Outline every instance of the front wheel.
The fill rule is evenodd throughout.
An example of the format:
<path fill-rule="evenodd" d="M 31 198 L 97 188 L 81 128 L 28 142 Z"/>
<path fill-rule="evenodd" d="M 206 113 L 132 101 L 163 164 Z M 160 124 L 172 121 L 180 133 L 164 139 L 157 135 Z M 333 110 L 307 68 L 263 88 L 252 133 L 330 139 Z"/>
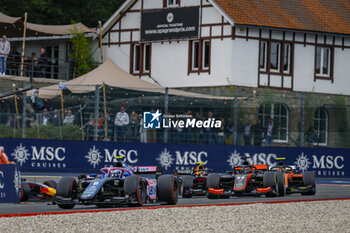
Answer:
<path fill-rule="evenodd" d="M 172 175 L 163 175 L 158 178 L 157 185 L 157 191 L 158 199 L 162 201 L 164 201 L 168 204 L 174 205 L 178 202 L 179 196 L 179 185 L 177 179 Z"/>
<path fill-rule="evenodd" d="M 64 198 L 73 198 L 77 195 L 77 191 L 78 187 L 76 180 L 72 177 L 65 177 L 60 179 L 58 184 L 57 185 L 57 189 L 56 196 L 60 196 Z M 71 209 L 76 205 L 74 204 L 57 204 L 58 206 L 59 207 L 63 209 Z"/>
<path fill-rule="evenodd" d="M 303 174 L 303 183 L 305 187 L 311 185 L 312 187 L 312 189 L 310 191 L 306 192 L 302 192 L 301 195 L 315 195 L 316 192 L 315 177 L 313 172 L 306 172 L 304 173 Z"/>
<path fill-rule="evenodd" d="M 125 194 L 131 196 L 133 200 L 131 200 L 133 201 L 127 205 L 132 206 L 143 206 L 146 200 L 146 191 L 145 186 L 141 177 L 136 175 L 132 175 L 134 176 L 127 176 L 124 182 L 124 188 Z M 135 199 L 135 203 L 134 201 Z"/>

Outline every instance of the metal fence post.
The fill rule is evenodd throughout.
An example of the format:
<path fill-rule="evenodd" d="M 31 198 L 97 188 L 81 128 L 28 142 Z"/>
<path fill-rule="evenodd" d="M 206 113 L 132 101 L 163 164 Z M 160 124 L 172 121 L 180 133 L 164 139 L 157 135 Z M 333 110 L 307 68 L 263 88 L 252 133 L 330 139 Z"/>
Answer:
<path fill-rule="evenodd" d="M 84 126 L 83 121 L 82 108 L 80 103 L 79 105 L 80 119 L 80 125 L 81 123 L 80 127 L 81 125 L 82 140 L 84 140 Z"/>
<path fill-rule="evenodd" d="M 100 91 L 100 87 L 101 86 L 97 85 L 95 87 L 95 106 L 94 113 L 95 111 L 94 122 L 94 140 L 97 141 L 98 139 L 98 122 L 99 118 L 98 120 L 99 110 Z"/>
<path fill-rule="evenodd" d="M 233 136 L 233 145 L 236 145 L 237 131 L 237 116 L 238 100 L 238 92 L 236 89 L 234 93 L 233 110 L 233 121 L 234 125 Z"/>
<path fill-rule="evenodd" d="M 62 117 L 61 119 L 62 113 L 59 112 L 59 111 L 63 111 L 63 109 L 62 109 L 58 111 L 58 121 L 59 121 L 58 124 L 59 122 L 58 128 L 59 126 L 59 132 L 60 138 L 62 141 Z"/>
<path fill-rule="evenodd" d="M 25 138 L 26 126 L 26 113 L 27 97 L 26 92 L 24 92 L 23 95 L 23 105 L 22 120 L 22 133 L 21 137 L 24 138 Z"/>
<path fill-rule="evenodd" d="M 305 100 L 305 94 L 303 91 L 301 94 L 301 107 L 300 124 L 300 147 L 303 147 L 304 145 L 304 116 Z"/>
<path fill-rule="evenodd" d="M 66 70 L 67 68 L 66 73 L 66 80 L 69 80 L 70 78 L 70 70 L 71 60 L 69 57 L 67 60 Z"/>
<path fill-rule="evenodd" d="M 165 88 L 164 104 L 164 115 L 168 115 L 169 98 L 169 96 L 168 87 Z M 164 143 L 167 143 L 168 141 L 168 129 L 166 128 L 164 128 Z"/>

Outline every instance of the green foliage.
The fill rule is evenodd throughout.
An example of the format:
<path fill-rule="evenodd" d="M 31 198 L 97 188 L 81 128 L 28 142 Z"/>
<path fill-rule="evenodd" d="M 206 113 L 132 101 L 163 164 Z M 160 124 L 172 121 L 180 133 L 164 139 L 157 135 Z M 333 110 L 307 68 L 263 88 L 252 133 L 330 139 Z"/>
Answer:
<path fill-rule="evenodd" d="M 73 36 L 71 39 L 72 46 L 72 50 L 70 54 L 70 56 L 73 62 L 72 61 L 73 73 L 73 79 L 77 76 L 79 76 L 89 72 L 90 71 L 95 68 L 94 60 L 93 59 L 91 53 L 90 42 L 88 38 L 82 33 L 78 33 L 77 30 L 73 30 L 75 31 L 72 31 Z M 72 24 L 76 23 L 72 20 Z"/>
<path fill-rule="evenodd" d="M 97 27 L 99 19 L 104 22 L 123 4 L 125 0 L 101 0 L 97 1 L 93 0 L 61 0 L 57 1 L 53 0 L 30 0 L 32 1 L 24 0 L 1 0 L 0 8 L 0 12 L 4 13 L 10 16 L 16 17 L 23 16 L 24 12 L 28 12 L 28 21 L 32 23 L 55 25 L 69 24 L 73 19 L 90 27 Z"/>
<path fill-rule="evenodd" d="M 13 138 L 14 135 L 14 131 L 12 127 L 7 126 L 3 125 L 0 125 L 0 138 Z"/>

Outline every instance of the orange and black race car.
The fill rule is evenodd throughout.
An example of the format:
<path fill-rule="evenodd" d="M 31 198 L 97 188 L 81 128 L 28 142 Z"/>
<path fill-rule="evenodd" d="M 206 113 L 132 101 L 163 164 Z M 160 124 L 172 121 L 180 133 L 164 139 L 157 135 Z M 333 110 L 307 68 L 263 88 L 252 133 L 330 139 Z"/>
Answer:
<path fill-rule="evenodd" d="M 302 195 L 315 195 L 316 192 L 315 177 L 313 172 L 304 172 L 300 174 L 296 174 L 293 170 L 295 170 L 295 166 L 290 166 L 286 165 L 285 166 L 283 162 L 278 162 L 280 163 L 276 166 L 270 168 L 270 171 L 281 172 L 284 174 L 284 182 L 285 186 L 286 194 L 299 193 Z M 277 160 L 283 160 L 286 158 L 277 158 Z"/>
<path fill-rule="evenodd" d="M 284 181 L 284 173 L 277 171 L 269 171 L 268 165 L 249 165 L 249 163 L 245 161 L 242 166 L 235 166 L 233 171 L 229 171 L 225 174 L 221 174 L 213 173 L 208 175 L 207 180 L 207 184 L 208 190 L 207 197 L 211 199 L 222 198 L 228 198 L 232 195 L 237 196 L 250 195 L 259 196 L 264 195 L 272 197 L 273 196 L 285 196 Z"/>
<path fill-rule="evenodd" d="M 29 182 L 25 182 L 23 179 L 21 183 L 20 201 L 25 202 L 23 201 L 32 200 L 50 200 L 54 197 L 56 193 L 57 183 L 53 180 L 48 180 L 43 183 Z"/>
<path fill-rule="evenodd" d="M 183 198 L 190 198 L 193 196 L 207 195 L 207 177 L 209 173 L 213 172 L 213 170 L 211 169 L 205 168 L 202 163 L 196 163 L 198 164 L 195 168 L 194 170 L 183 170 L 177 171 L 176 170 L 175 175 L 179 177 L 180 182 L 182 185 L 182 192 L 181 194 Z"/>

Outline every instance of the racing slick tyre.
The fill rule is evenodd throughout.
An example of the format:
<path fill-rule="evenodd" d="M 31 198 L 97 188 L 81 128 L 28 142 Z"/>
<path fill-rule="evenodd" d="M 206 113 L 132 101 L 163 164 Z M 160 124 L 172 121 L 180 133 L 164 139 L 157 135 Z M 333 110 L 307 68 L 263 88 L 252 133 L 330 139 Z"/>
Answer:
<path fill-rule="evenodd" d="M 21 185 L 21 190 L 20 201 L 23 202 L 28 200 L 31 190 L 31 189 L 28 183 L 24 182 L 22 182 Z"/>
<path fill-rule="evenodd" d="M 125 194 L 130 196 L 132 198 L 132 202 L 127 205 L 131 206 L 143 206 L 143 205 L 146 201 L 146 196 L 147 196 L 146 192 L 146 188 L 144 183 L 141 177 L 137 175 L 133 175 L 133 176 L 127 176 L 124 182 L 124 188 Z"/>
<path fill-rule="evenodd" d="M 64 198 L 74 198 L 77 192 L 78 185 L 77 184 L 76 180 L 72 177 L 64 177 L 60 179 L 58 183 L 56 192 L 56 196 L 60 196 Z M 60 208 L 65 209 L 71 209 L 76 205 L 74 204 L 57 204 Z"/>
<path fill-rule="evenodd" d="M 276 189 L 277 189 L 276 191 L 278 196 L 285 196 L 286 192 L 285 184 L 284 173 L 280 172 L 277 172 L 276 175 Z"/>
<path fill-rule="evenodd" d="M 182 197 L 185 198 L 190 198 L 192 197 L 192 193 L 188 192 L 185 192 L 185 190 L 191 190 L 193 186 L 194 177 L 192 176 L 183 176 L 182 185 Z"/>
<path fill-rule="evenodd" d="M 303 173 L 303 183 L 305 187 L 308 186 L 312 185 L 312 190 L 311 190 L 307 192 L 302 192 L 301 195 L 315 195 L 316 191 L 315 179 L 314 174 L 313 172 L 307 172 Z"/>
<path fill-rule="evenodd" d="M 265 188 L 270 187 L 272 188 L 270 189 L 276 189 L 277 192 L 276 177 L 276 172 L 275 172 L 268 171 L 264 173 L 263 180 L 263 184 Z M 272 193 L 267 193 L 266 195 L 267 197 L 271 197 L 275 195 Z"/>
<path fill-rule="evenodd" d="M 57 182 L 53 180 L 47 180 L 43 182 L 43 184 L 55 189 L 57 189 Z"/>
<path fill-rule="evenodd" d="M 174 205 L 178 202 L 179 196 L 179 187 L 178 180 L 172 175 L 163 175 L 158 178 L 157 185 L 157 195 L 159 200 L 167 202 L 167 204 L 171 204 Z"/>
<path fill-rule="evenodd" d="M 207 180 L 207 188 L 209 191 L 209 188 L 219 189 L 220 185 L 220 174 L 214 173 L 212 173 L 208 175 Z M 208 198 L 211 199 L 218 199 L 219 197 L 218 195 L 214 195 L 208 192 L 207 195 Z"/>

